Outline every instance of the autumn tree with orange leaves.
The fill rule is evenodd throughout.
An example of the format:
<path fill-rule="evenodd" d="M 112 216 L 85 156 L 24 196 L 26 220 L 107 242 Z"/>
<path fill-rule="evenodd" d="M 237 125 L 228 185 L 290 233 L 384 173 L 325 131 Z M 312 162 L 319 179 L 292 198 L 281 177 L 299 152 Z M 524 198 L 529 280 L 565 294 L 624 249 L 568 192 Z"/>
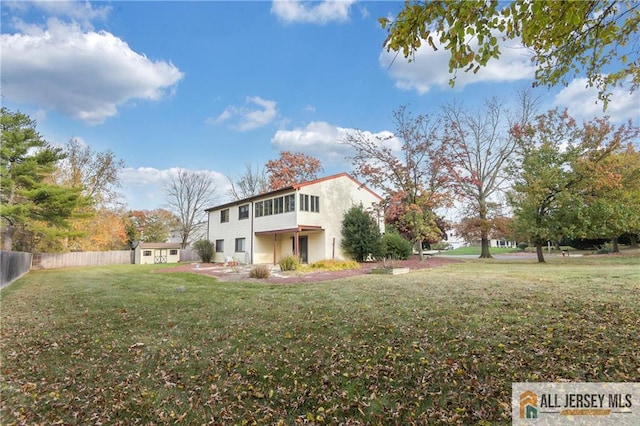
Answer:
<path fill-rule="evenodd" d="M 269 161 L 264 165 L 269 178 L 269 190 L 275 190 L 303 182 L 317 179 L 319 173 L 324 171 L 320 160 L 302 153 L 296 153 L 288 151 L 282 151 L 278 159 Z"/>
<path fill-rule="evenodd" d="M 350 146 L 355 153 L 351 158 L 356 174 L 363 179 L 371 186 L 382 191 L 385 199 L 386 222 L 392 226 L 406 238 L 413 243 L 422 258 L 422 242 L 434 243 L 446 238 L 445 230 L 438 225 L 439 220 L 435 212 L 439 208 L 449 206 L 452 200 L 448 177 L 449 163 L 449 151 L 440 134 L 441 124 L 437 117 L 426 115 L 413 116 L 403 105 L 392 114 L 396 128 L 395 135 L 371 137 L 361 131 L 348 135 L 342 142 Z"/>
<path fill-rule="evenodd" d="M 115 154 L 108 150 L 104 152 L 96 151 L 82 141 L 73 137 L 64 147 L 65 158 L 58 163 L 56 171 L 52 174 L 52 179 L 60 185 L 68 187 L 79 188 L 86 202 L 77 209 L 76 217 L 72 222 L 72 232 L 64 241 L 64 250 L 80 251 L 119 250 L 125 247 L 127 243 L 124 225 L 122 221 L 123 207 L 119 205 L 117 189 L 120 185 L 119 174 L 125 165 L 124 161 L 116 158 Z"/>
<path fill-rule="evenodd" d="M 453 226 L 456 234 L 465 241 L 469 242 L 481 240 L 484 235 L 490 238 L 500 240 L 513 240 L 511 229 L 512 218 L 505 216 L 502 212 L 501 206 L 493 203 L 487 203 L 489 213 L 487 219 L 483 220 L 477 217 L 466 217 Z"/>
<path fill-rule="evenodd" d="M 166 209 L 159 208 L 152 210 L 135 210 L 130 213 L 130 219 L 137 232 L 137 237 L 143 242 L 165 242 L 169 239 L 172 229 L 177 227 L 179 220 L 175 215 Z"/>
<path fill-rule="evenodd" d="M 618 238 L 625 233 L 633 239 L 640 231 L 640 152 L 636 151 L 632 143 L 628 143 L 601 161 L 595 173 L 599 176 L 587 187 L 582 190 L 584 194 L 583 202 L 573 206 L 568 212 L 574 217 L 570 220 L 581 224 L 581 233 L 580 238 L 595 239 L 611 239 L 611 250 L 619 253 Z"/>
<path fill-rule="evenodd" d="M 590 223 L 591 220 L 603 221 L 609 215 L 594 214 L 593 206 L 602 206 L 602 192 L 619 186 L 621 175 L 610 168 L 609 158 L 638 137 L 638 128 L 629 122 L 617 127 L 610 123 L 608 118 L 597 118 L 579 125 L 566 111 L 551 110 L 545 114 L 538 116 L 534 123 L 521 127 L 517 125 L 511 130 L 518 143 L 519 157 L 512 162 L 512 170 L 516 178 L 508 197 L 514 211 L 514 227 L 517 233 L 526 237 L 535 244 L 538 262 L 544 262 L 543 247 L 547 242 L 567 238 L 586 238 L 597 223 Z"/>

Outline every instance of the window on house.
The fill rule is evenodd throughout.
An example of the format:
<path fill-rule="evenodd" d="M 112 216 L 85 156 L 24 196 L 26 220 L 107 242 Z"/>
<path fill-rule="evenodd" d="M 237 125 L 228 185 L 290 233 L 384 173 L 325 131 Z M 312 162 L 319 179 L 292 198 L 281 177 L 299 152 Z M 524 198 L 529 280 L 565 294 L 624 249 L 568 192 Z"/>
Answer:
<path fill-rule="evenodd" d="M 319 196 L 310 196 L 310 211 L 314 212 L 318 212 L 320 211 L 319 206 Z"/>
<path fill-rule="evenodd" d="M 239 210 L 238 215 L 239 219 L 247 219 L 249 216 L 249 204 L 245 204 L 247 205 L 243 205 L 239 206 Z"/>
<path fill-rule="evenodd" d="M 303 211 L 308 211 L 309 209 L 309 196 L 304 194 L 300 194 L 300 210 Z"/>
<path fill-rule="evenodd" d="M 223 239 L 219 239 L 215 241 L 215 251 L 218 253 L 223 253 L 224 251 L 224 241 Z"/>
<path fill-rule="evenodd" d="M 178 255 L 178 250 L 176 249 L 171 249 L 169 254 L 172 256 Z"/>
<path fill-rule="evenodd" d="M 273 200 L 273 206 L 274 214 L 279 214 L 284 212 L 284 204 L 283 197 L 278 197 Z"/>
<path fill-rule="evenodd" d="M 236 238 L 235 241 L 235 252 L 245 252 L 245 238 Z"/>
<path fill-rule="evenodd" d="M 284 196 L 284 212 L 288 212 L 295 211 L 295 196 L 296 195 L 292 194 L 290 195 Z"/>
<path fill-rule="evenodd" d="M 278 214 L 295 211 L 295 194 L 293 194 L 257 202 L 255 204 L 255 217 L 258 217 Z M 247 216 L 248 218 L 248 211 Z"/>
<path fill-rule="evenodd" d="M 229 221 L 229 209 L 225 209 L 220 212 L 220 219 L 221 223 L 224 223 Z"/>
<path fill-rule="evenodd" d="M 151 250 L 144 250 L 143 252 L 143 256 L 151 256 L 152 254 Z"/>

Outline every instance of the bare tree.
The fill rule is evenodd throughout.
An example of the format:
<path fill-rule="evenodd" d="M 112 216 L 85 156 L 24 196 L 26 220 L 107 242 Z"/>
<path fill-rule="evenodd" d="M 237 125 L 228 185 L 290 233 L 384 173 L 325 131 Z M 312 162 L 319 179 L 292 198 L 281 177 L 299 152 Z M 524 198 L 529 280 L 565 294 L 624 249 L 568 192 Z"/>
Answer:
<path fill-rule="evenodd" d="M 179 219 L 179 232 L 182 248 L 184 248 L 190 243 L 189 238 L 204 225 L 206 217 L 204 209 L 212 204 L 216 197 L 216 188 L 209 173 L 202 171 L 192 171 L 181 169 L 178 173 L 165 184 L 165 190 L 168 200 L 168 206 Z"/>
<path fill-rule="evenodd" d="M 244 173 L 238 177 L 230 176 L 226 176 L 231 185 L 228 194 L 233 200 L 240 200 L 264 193 L 269 191 L 269 183 L 266 171 L 264 167 L 254 166 L 248 163 L 245 163 L 245 169 Z"/>
<path fill-rule="evenodd" d="M 495 226 L 494 219 L 497 220 L 502 216 L 494 214 L 496 209 L 491 209 L 492 201 L 505 190 L 509 179 L 506 169 L 507 162 L 516 149 L 516 142 L 509 131 L 516 123 L 522 126 L 533 118 L 537 102 L 528 91 L 519 92 L 517 113 L 511 113 L 495 98 L 486 101 L 484 108 L 473 113 L 455 104 L 443 107 L 443 120 L 445 124 L 445 140 L 452 152 L 450 170 L 454 188 L 464 203 L 465 218 L 467 222 L 474 223 L 481 238 L 481 258 L 491 258 L 489 247 L 490 235 Z"/>
<path fill-rule="evenodd" d="M 71 138 L 64 148 L 65 158 L 59 162 L 57 169 L 54 173 L 54 180 L 58 183 L 65 186 L 82 188 L 83 195 L 89 199 L 96 210 L 114 204 L 119 197 L 116 190 L 120 185 L 119 174 L 125 165 L 124 160 L 117 159 L 112 151 L 97 152 L 77 138 Z"/>
<path fill-rule="evenodd" d="M 439 225 L 436 210 L 449 204 L 448 174 L 448 147 L 442 143 L 439 133 L 440 123 L 439 118 L 426 115 L 412 116 L 403 105 L 392 114 L 397 129 L 394 136 L 379 136 L 371 137 L 362 132 L 351 134 L 341 141 L 353 149 L 354 155 L 350 157 L 356 174 L 373 187 L 384 192 L 386 216 L 386 221 L 413 243 L 422 259 L 423 255 L 422 242 L 433 243 L 442 240 L 444 231 Z"/>

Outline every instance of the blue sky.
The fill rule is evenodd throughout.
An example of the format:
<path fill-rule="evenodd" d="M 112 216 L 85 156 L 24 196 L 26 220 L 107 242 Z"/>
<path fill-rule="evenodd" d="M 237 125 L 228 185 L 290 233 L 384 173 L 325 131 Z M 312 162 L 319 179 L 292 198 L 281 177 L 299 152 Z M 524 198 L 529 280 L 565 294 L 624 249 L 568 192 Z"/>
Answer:
<path fill-rule="evenodd" d="M 375 135 L 393 131 L 392 111 L 405 104 L 413 114 L 437 113 L 440 107 L 454 100 L 472 108 L 480 105 L 487 97 L 496 96 L 508 103 L 518 89 L 531 87 L 533 72 L 527 53 L 512 42 L 503 46 L 503 57 L 475 75 L 459 74 L 455 88 L 450 88 L 446 52 L 421 49 L 412 63 L 383 50 L 384 33 L 376 19 L 395 16 L 405 2 L 357 1 L 317 2 L 276 1 L 234 2 L 213 1 L 1 2 L 2 105 L 23 112 L 37 120 L 39 132 L 50 142 L 61 145 L 75 136 L 97 151 L 110 150 L 127 164 L 121 175 L 122 201 L 132 209 L 150 209 L 166 206 L 163 182 L 180 168 L 205 171 L 212 174 L 220 203 L 226 200 L 227 176 L 241 174 L 246 164 L 261 165 L 285 150 L 305 152 L 322 160 L 326 174 L 351 171 L 347 148 L 338 141 L 355 129 Z M 566 87 L 535 89 L 543 101 L 542 109 L 565 107 L 578 119 L 604 114 L 593 90 L 586 90 L 584 79 L 577 79 Z M 631 95 L 623 90 L 616 90 L 607 113 L 616 122 L 631 118 L 638 122 L 640 107 L 637 94 Z"/>

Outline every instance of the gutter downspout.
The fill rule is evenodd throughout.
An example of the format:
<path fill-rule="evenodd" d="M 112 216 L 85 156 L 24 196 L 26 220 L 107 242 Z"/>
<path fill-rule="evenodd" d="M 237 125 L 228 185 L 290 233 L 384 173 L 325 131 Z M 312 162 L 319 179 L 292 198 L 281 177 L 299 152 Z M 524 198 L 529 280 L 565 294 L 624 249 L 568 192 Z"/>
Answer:
<path fill-rule="evenodd" d="M 210 213 L 211 212 L 207 211 L 207 231 L 206 238 L 209 242 L 210 240 Z"/>
<path fill-rule="evenodd" d="M 254 232 L 254 203 L 255 202 L 251 201 L 251 213 L 250 211 L 251 219 L 250 241 L 250 259 L 249 263 L 253 265 L 254 251 L 254 237 L 255 239 Z"/>

